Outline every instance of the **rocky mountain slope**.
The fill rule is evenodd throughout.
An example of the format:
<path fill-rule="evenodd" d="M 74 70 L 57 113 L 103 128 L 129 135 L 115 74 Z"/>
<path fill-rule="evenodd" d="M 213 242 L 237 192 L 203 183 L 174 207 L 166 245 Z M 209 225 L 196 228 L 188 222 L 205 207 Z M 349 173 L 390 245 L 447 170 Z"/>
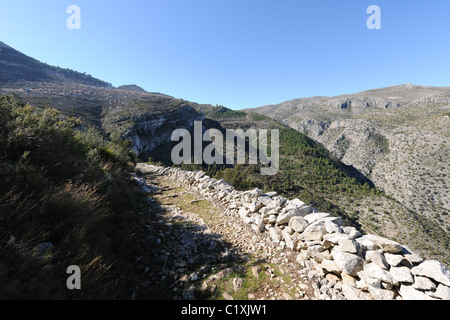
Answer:
<path fill-rule="evenodd" d="M 449 232 L 450 228 L 450 193 L 449 189 L 450 161 L 450 117 L 450 87 L 435 88 L 408 84 L 399 86 L 367 91 L 355 94 L 332 97 L 316 97 L 292 100 L 276 105 L 270 105 L 247 111 L 255 112 L 272 117 L 309 136 L 322 144 L 345 164 L 353 166 L 378 187 L 407 207 L 434 220 Z"/>

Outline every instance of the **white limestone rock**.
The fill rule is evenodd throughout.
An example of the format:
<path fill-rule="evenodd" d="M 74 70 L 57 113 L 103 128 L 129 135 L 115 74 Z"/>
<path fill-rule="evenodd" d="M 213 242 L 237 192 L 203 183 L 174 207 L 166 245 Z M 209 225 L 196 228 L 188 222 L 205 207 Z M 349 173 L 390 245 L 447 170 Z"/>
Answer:
<path fill-rule="evenodd" d="M 276 243 L 280 243 L 281 240 L 280 233 L 279 229 L 276 227 L 270 227 L 268 231 L 269 231 L 270 239 L 271 237 L 272 241 Z"/>
<path fill-rule="evenodd" d="M 327 231 L 327 233 L 333 234 L 336 233 L 344 233 L 341 227 L 340 226 L 342 222 L 343 221 L 339 221 L 340 218 L 326 218 L 322 219 L 325 221 L 325 227 Z"/>
<path fill-rule="evenodd" d="M 364 272 L 366 276 L 371 278 L 380 280 L 388 284 L 394 285 L 394 286 L 399 284 L 388 271 L 385 270 L 373 262 L 368 264 L 364 265 Z"/>
<path fill-rule="evenodd" d="M 239 210 L 239 213 L 238 213 L 242 220 L 244 220 L 250 216 L 250 211 L 247 209 L 243 207 L 242 206 Z"/>
<path fill-rule="evenodd" d="M 393 291 L 379 288 L 376 288 L 372 286 L 369 286 L 368 289 L 369 293 L 372 295 L 375 300 L 393 300 L 395 295 Z"/>
<path fill-rule="evenodd" d="M 271 214 L 268 214 L 271 210 L 275 210 L 274 209 L 266 206 L 266 207 L 261 208 L 259 211 L 259 212 L 262 216 L 263 218 L 267 215 L 267 216 Z"/>
<path fill-rule="evenodd" d="M 425 291 L 429 291 L 437 289 L 435 283 L 428 278 L 426 277 L 416 276 L 415 275 L 414 280 L 413 288 L 418 290 Z"/>
<path fill-rule="evenodd" d="M 271 198 L 267 196 L 260 196 L 262 197 L 258 197 L 258 201 L 262 203 L 265 206 L 270 206 L 272 203 L 272 198 Z"/>
<path fill-rule="evenodd" d="M 256 199 L 264 193 L 259 189 L 257 188 L 253 189 L 255 190 L 250 191 L 249 196 L 250 194 L 251 198 Z"/>
<path fill-rule="evenodd" d="M 344 295 L 347 300 L 373 300 L 373 298 L 371 294 L 362 291 L 352 286 L 344 284 L 343 286 L 342 284 L 342 291 Z"/>
<path fill-rule="evenodd" d="M 195 180 L 197 180 L 197 181 L 204 177 L 206 174 L 205 172 L 201 171 L 199 171 L 195 176 Z"/>
<path fill-rule="evenodd" d="M 357 273 L 363 269 L 364 265 L 364 260 L 358 256 L 354 254 L 333 249 L 332 252 L 333 259 L 338 267 L 343 271 L 350 275 L 357 275 Z"/>
<path fill-rule="evenodd" d="M 404 261 L 406 260 L 403 255 L 397 254 L 391 254 L 386 252 L 384 255 L 386 259 L 386 260 L 391 266 L 395 267 L 399 265 Z"/>
<path fill-rule="evenodd" d="M 432 295 L 434 297 L 436 297 L 443 300 L 450 300 L 450 287 L 440 284 L 439 284 L 436 290 Z"/>
<path fill-rule="evenodd" d="M 345 233 L 350 236 L 351 239 L 353 240 L 357 238 L 361 237 L 361 233 L 354 227 L 348 226 L 342 228 L 344 232 Z"/>
<path fill-rule="evenodd" d="M 308 214 L 309 213 L 313 212 L 313 208 L 309 206 L 307 206 L 300 208 L 295 207 L 289 208 L 287 212 L 281 213 L 279 215 L 276 222 L 279 225 L 288 224 L 291 219 L 296 216 L 304 216 Z"/>
<path fill-rule="evenodd" d="M 281 196 L 277 196 L 272 198 L 273 200 L 272 204 L 269 206 L 274 207 L 280 207 L 284 206 L 287 201 L 287 199 Z"/>
<path fill-rule="evenodd" d="M 450 286 L 450 271 L 444 267 L 441 263 L 435 260 L 428 260 L 415 267 L 411 269 L 412 274 L 419 276 L 424 276 L 432 279 L 447 286 Z"/>
<path fill-rule="evenodd" d="M 257 212 L 265 205 L 258 201 L 254 201 L 247 205 L 247 208 L 251 211 L 249 212 L 253 213 Z"/>
<path fill-rule="evenodd" d="M 360 246 L 356 241 L 349 239 L 340 239 L 338 243 L 339 249 L 340 251 L 352 253 L 356 254 L 360 252 Z"/>
<path fill-rule="evenodd" d="M 335 233 L 331 234 L 327 234 L 323 236 L 324 241 L 328 242 L 335 245 L 338 244 L 341 239 L 350 239 L 350 238 L 347 234 L 343 233 Z"/>
<path fill-rule="evenodd" d="M 291 220 L 289 222 L 289 227 L 293 229 L 296 232 L 301 233 L 308 227 L 308 223 L 304 218 L 300 216 L 298 216 L 291 218 Z"/>
<path fill-rule="evenodd" d="M 407 260 L 414 266 L 415 266 L 423 262 L 424 260 L 423 258 L 416 254 L 411 251 L 407 246 L 403 245 L 403 249 L 401 253 L 404 257 Z"/>
<path fill-rule="evenodd" d="M 312 213 L 305 216 L 304 217 L 308 224 L 312 224 L 314 222 L 319 220 L 330 216 L 330 214 L 328 213 Z"/>
<path fill-rule="evenodd" d="M 376 244 L 368 238 L 368 235 L 362 235 L 364 236 L 355 239 L 360 245 L 363 250 L 376 250 L 377 248 Z"/>
<path fill-rule="evenodd" d="M 415 289 L 411 286 L 402 284 L 400 287 L 400 291 L 399 292 L 401 297 L 405 300 L 437 300 L 422 292 Z"/>
<path fill-rule="evenodd" d="M 385 258 L 385 256 L 381 253 L 377 251 L 371 250 L 367 251 L 366 250 L 365 257 L 366 261 L 368 262 L 372 262 L 376 264 L 383 269 L 387 270 L 389 269 L 389 265 Z"/>
<path fill-rule="evenodd" d="M 330 273 L 339 274 L 342 272 L 340 268 L 336 265 L 335 261 L 326 259 L 323 259 L 320 264 L 319 267 L 325 270 Z"/>
<path fill-rule="evenodd" d="M 315 222 L 307 227 L 306 228 L 301 235 L 301 239 L 305 241 L 310 241 L 321 240 L 325 234 L 326 235 L 328 233 L 325 226 L 325 222 L 324 220 L 320 220 Z"/>
<path fill-rule="evenodd" d="M 299 207 L 305 206 L 305 203 L 297 198 L 296 198 L 292 200 L 288 203 L 290 204 L 297 205 L 295 206 Z"/>
<path fill-rule="evenodd" d="M 405 267 L 392 267 L 389 271 L 393 278 L 397 281 L 401 283 L 407 283 L 411 284 L 414 283 L 414 278 L 409 268 Z"/>
<path fill-rule="evenodd" d="M 371 241 L 385 252 L 392 253 L 398 253 L 402 252 L 403 248 L 400 244 L 391 240 L 379 236 L 373 235 L 366 235 L 365 237 Z"/>

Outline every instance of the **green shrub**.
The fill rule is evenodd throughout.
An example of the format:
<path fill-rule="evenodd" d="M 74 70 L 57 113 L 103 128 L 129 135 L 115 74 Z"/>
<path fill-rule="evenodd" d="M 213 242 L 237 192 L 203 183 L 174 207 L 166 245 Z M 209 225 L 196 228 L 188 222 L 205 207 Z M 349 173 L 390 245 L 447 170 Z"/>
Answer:
<path fill-rule="evenodd" d="M 132 227 L 136 217 L 129 211 L 137 209 L 139 195 L 129 177 L 135 159 L 126 142 L 103 139 L 99 132 L 91 128 L 80 132 L 80 120 L 64 117 L 54 109 L 39 110 L 23 104 L 12 98 L 0 96 L 0 206 L 0 299 L 52 299 L 75 298 L 91 299 L 106 298 L 123 299 L 132 280 L 133 260 Z M 71 265 L 77 265 L 81 267 L 83 291 L 79 292 L 68 291 L 66 287 L 66 268 Z M 51 249 L 45 254 L 36 250 L 37 244 L 51 243 Z"/>

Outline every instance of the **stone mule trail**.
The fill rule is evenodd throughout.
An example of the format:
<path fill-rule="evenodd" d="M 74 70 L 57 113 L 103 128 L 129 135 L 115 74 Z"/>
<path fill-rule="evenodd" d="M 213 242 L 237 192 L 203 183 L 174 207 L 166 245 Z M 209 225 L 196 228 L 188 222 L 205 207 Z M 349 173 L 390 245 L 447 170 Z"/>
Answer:
<path fill-rule="evenodd" d="M 232 299 L 234 294 L 237 298 L 261 299 L 380 300 L 450 300 L 450 271 L 437 261 L 423 259 L 405 246 L 377 235 L 362 235 L 355 227 L 343 226 L 341 218 L 318 212 L 311 206 L 298 199 L 289 200 L 273 192 L 264 194 L 261 190 L 238 191 L 225 181 L 211 178 L 201 171 L 186 171 L 176 168 L 167 168 L 141 163 L 137 165 L 137 172 L 149 178 L 149 183 L 165 183 L 177 187 L 180 193 L 168 195 L 164 192 L 154 195 L 159 202 L 184 196 L 191 200 L 183 205 L 188 209 L 195 207 L 194 214 L 176 207 L 172 209 L 172 213 L 190 216 L 187 220 L 193 221 L 203 228 L 203 233 L 217 238 L 208 242 L 209 247 L 204 250 L 199 248 L 186 254 L 193 256 L 196 251 L 198 259 L 207 265 L 209 252 L 214 252 L 214 245 L 223 248 L 222 256 L 235 256 L 235 261 L 212 267 L 216 270 L 194 272 L 183 276 L 186 284 L 193 283 L 174 298 L 184 299 L 205 298 Z M 151 189 L 143 179 L 137 177 L 145 188 Z M 247 296 L 238 295 L 242 290 Z M 178 273 L 183 270 L 183 266 L 179 266 Z M 160 241 L 165 241 L 162 233 Z"/>
<path fill-rule="evenodd" d="M 231 216 L 222 215 L 220 210 L 200 195 L 182 186 L 176 181 L 167 179 L 163 176 L 156 173 L 147 172 L 144 177 L 134 177 L 149 197 L 141 214 L 142 224 L 137 235 L 141 240 L 140 254 L 136 258 L 136 264 L 141 276 L 131 299 L 184 299 L 188 300 L 199 299 L 233 299 L 237 300 L 248 299 L 316 299 L 311 280 L 307 275 L 297 268 L 294 255 L 275 248 L 270 252 L 266 252 L 267 247 L 260 237 L 254 233 L 250 226 L 243 226 L 239 220 Z"/>

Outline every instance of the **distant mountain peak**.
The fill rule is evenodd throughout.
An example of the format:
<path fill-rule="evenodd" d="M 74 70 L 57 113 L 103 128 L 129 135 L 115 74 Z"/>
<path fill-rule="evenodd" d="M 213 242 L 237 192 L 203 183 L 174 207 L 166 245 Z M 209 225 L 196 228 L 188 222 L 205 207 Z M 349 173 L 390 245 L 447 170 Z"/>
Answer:
<path fill-rule="evenodd" d="M 117 87 L 117 89 L 126 91 L 139 92 L 143 93 L 147 93 L 147 91 L 140 87 L 134 84 L 130 84 L 132 85 L 124 85 Z"/>

